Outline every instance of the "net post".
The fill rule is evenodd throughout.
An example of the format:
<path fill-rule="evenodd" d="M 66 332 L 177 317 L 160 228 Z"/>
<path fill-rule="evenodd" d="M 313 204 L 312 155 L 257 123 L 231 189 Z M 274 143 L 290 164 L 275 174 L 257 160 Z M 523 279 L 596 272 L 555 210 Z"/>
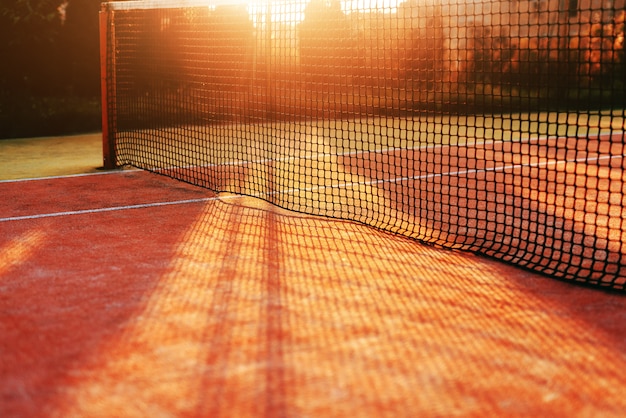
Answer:
<path fill-rule="evenodd" d="M 115 80 L 110 79 L 115 76 L 115 66 L 109 66 L 109 42 L 113 43 L 114 32 L 110 22 L 112 22 L 111 16 L 114 12 L 109 8 L 107 3 L 103 3 L 99 12 L 100 69 L 101 73 L 101 100 L 102 108 L 101 113 L 102 123 L 103 169 L 112 169 L 116 168 L 115 147 L 115 142 L 112 136 L 114 133 L 114 127 L 110 125 L 114 118 L 109 118 L 115 110 L 115 95 L 110 93 L 111 89 L 115 88 Z M 115 59 L 112 55 L 111 59 Z M 109 67 L 111 70 L 109 75 Z"/>

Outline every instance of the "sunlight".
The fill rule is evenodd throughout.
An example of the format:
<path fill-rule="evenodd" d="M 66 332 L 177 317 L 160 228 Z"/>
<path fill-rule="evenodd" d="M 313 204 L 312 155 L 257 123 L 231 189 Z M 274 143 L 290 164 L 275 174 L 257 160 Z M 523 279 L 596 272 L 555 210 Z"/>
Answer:
<path fill-rule="evenodd" d="M 237 355 L 254 355 L 256 347 L 241 351 L 240 348 L 257 337 L 258 303 L 265 283 L 257 278 L 263 273 L 261 261 L 264 253 L 264 222 L 249 226 L 245 232 L 247 240 L 241 243 L 241 231 L 237 230 L 240 212 L 223 203 L 215 201 L 206 205 L 181 238 L 174 254 L 167 260 L 171 265 L 151 292 L 146 294 L 141 313 L 129 321 L 121 333 L 96 353 L 97 377 L 77 379 L 68 397 L 58 404 L 58 414 L 65 416 L 81 416 L 86 410 L 98 416 L 163 416 L 163 406 L 190 413 L 205 408 L 212 409 L 219 404 L 223 388 L 219 385 L 205 385 L 209 379 L 223 379 L 239 388 L 250 387 L 263 379 L 260 365 L 253 361 L 241 362 Z M 250 416 L 249 408 L 255 408 L 254 404 L 234 401 L 230 408 L 231 416 Z M 238 391 L 228 391 L 226 398 L 232 400 L 242 396 Z M 132 384 L 120 384 L 119 376 L 131 376 Z M 240 327 L 223 327 L 228 320 Z"/>
<path fill-rule="evenodd" d="M 259 21 L 259 19 L 253 17 L 262 15 L 270 11 L 273 22 L 288 22 L 294 24 L 301 22 L 304 18 L 304 12 L 311 0 L 206 0 L 197 0 L 185 3 L 201 4 L 213 9 L 220 6 L 237 5 L 245 5 L 253 21 Z M 341 0 L 341 9 L 346 13 L 361 11 L 380 11 L 386 13 L 395 13 L 398 5 L 405 0 Z"/>
<path fill-rule="evenodd" d="M 381 10 L 384 12 L 395 12 L 398 5 L 405 0 L 346 0 L 342 2 L 342 7 L 344 10 Z"/>
<path fill-rule="evenodd" d="M 10 241 L 0 252 L 3 255 L 0 258 L 0 275 L 6 273 L 9 269 L 22 263 L 29 258 L 32 253 L 38 248 L 46 236 L 42 229 L 28 231 Z"/>

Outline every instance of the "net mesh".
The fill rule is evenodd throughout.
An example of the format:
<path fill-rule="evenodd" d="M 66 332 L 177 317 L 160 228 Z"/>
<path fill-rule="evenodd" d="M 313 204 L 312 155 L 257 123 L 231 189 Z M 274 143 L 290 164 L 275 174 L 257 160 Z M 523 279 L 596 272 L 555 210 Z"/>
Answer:
<path fill-rule="evenodd" d="M 356 221 L 438 245 L 482 253 L 553 277 L 624 291 L 626 282 L 626 228 L 624 156 L 625 81 L 624 48 L 624 0 L 532 1 L 357 0 L 259 1 L 237 5 L 216 3 L 113 2 L 102 6 L 102 20 L 106 157 L 113 166 L 136 166 L 218 191 L 255 196 L 290 210 Z"/>

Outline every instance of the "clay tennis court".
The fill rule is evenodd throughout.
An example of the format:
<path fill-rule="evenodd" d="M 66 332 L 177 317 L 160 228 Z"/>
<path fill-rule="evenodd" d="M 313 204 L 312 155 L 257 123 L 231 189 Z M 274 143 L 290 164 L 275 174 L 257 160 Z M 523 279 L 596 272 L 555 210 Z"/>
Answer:
<path fill-rule="evenodd" d="M 96 137 L 0 141 L 0 172 L 5 180 L 0 183 L 0 378 L 0 415 L 13 417 L 156 416 L 468 416 L 480 415 L 535 416 L 621 416 L 626 408 L 623 392 L 626 385 L 626 299 L 619 294 L 562 282 L 468 252 L 442 249 L 356 223 L 286 211 L 256 198 L 220 194 L 140 170 L 96 171 L 101 149 Z M 67 143 L 70 156 L 77 140 L 85 146 L 77 157 L 52 163 L 45 146 Z"/>
<path fill-rule="evenodd" d="M 249 195 L 297 212 L 356 221 L 428 243 L 485 254 L 555 277 L 623 290 L 626 283 L 622 237 L 624 162 L 624 143 L 623 118 L 615 111 L 588 118 L 578 118 L 576 113 L 519 114 L 512 120 L 511 115 L 368 118 L 343 120 L 297 121 L 256 124 L 236 123 L 207 126 L 178 126 L 163 128 L 157 136 L 149 130 L 133 130 L 119 133 L 106 160 L 126 163 L 218 191 Z"/>

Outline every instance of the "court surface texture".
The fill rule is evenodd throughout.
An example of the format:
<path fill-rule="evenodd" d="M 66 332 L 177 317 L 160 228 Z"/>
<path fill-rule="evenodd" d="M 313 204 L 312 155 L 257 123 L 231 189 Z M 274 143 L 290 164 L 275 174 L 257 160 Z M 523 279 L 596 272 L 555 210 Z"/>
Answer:
<path fill-rule="evenodd" d="M 467 252 L 440 249 L 356 223 L 300 214 L 280 209 L 255 198 L 221 194 L 139 170 L 102 171 L 100 135 L 0 141 L 0 397 L 1 417 L 259 417 L 576 416 L 619 417 L 626 412 L 626 298 L 622 295 L 558 281 Z"/>

